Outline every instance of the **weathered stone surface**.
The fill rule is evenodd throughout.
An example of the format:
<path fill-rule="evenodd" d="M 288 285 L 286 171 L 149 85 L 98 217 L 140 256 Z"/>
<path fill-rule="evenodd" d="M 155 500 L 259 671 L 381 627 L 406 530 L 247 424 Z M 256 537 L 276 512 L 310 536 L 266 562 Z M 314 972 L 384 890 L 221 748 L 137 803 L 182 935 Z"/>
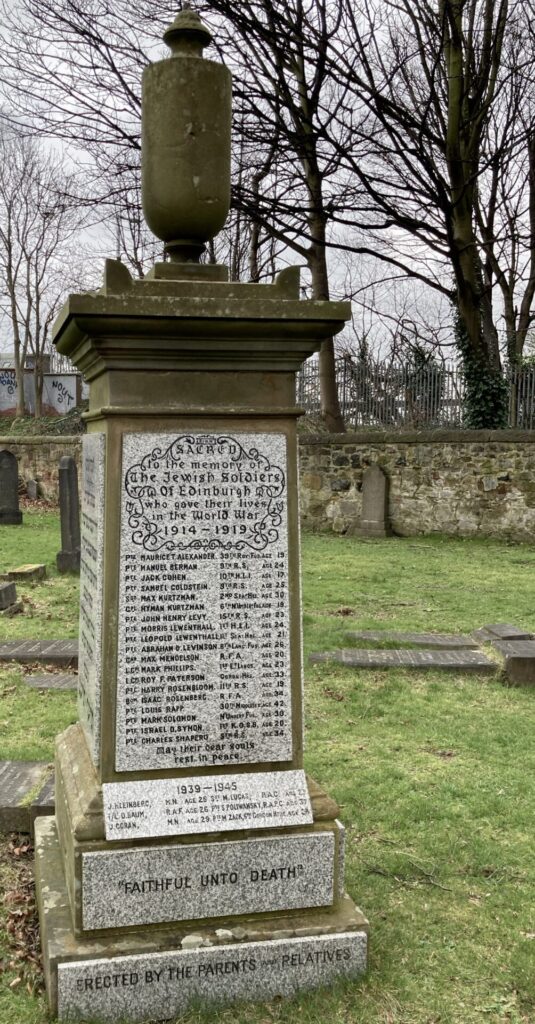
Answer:
<path fill-rule="evenodd" d="M 52 770 L 46 779 L 42 788 L 30 805 L 30 832 L 34 837 L 35 829 L 35 819 L 42 816 L 53 816 L 55 812 L 55 777 Z"/>
<path fill-rule="evenodd" d="M 47 768 L 46 762 L 4 761 L 0 763 L 0 831 L 13 831 L 30 832 L 30 805 L 23 803 L 30 793 L 44 776 Z"/>
<path fill-rule="evenodd" d="M 157 923 L 326 906 L 333 904 L 335 838 L 332 831 L 295 836 L 283 836 L 207 844 L 190 844 L 88 853 L 82 853 L 83 928 L 92 930 Z"/>
<path fill-rule="evenodd" d="M 16 603 L 17 599 L 16 583 L 8 582 L 10 583 L 0 583 L 0 610 L 6 609 Z"/>
<path fill-rule="evenodd" d="M 26 582 L 32 582 L 41 580 L 46 578 L 46 564 L 26 564 L 7 571 L 6 576 L 10 580 Z"/>
<path fill-rule="evenodd" d="M 23 601 L 16 601 L 15 603 L 0 611 L 0 616 L 8 618 L 20 613 L 24 612 L 24 606 Z"/>
<path fill-rule="evenodd" d="M 175 924 L 158 931 L 146 928 L 127 934 L 110 932 L 109 936 L 75 939 L 71 929 L 71 917 L 64 876 L 62 858 L 53 818 L 44 817 L 36 820 L 36 886 L 40 915 L 44 968 L 48 995 L 53 1015 L 57 1009 L 57 974 L 59 965 L 74 961 L 92 961 L 104 958 L 108 960 L 130 954 L 143 957 L 166 949 L 174 955 L 177 950 L 182 954 L 181 943 L 193 929 Z M 240 943 L 264 943 L 273 940 L 273 935 L 282 932 L 288 936 L 306 938 L 331 936 L 334 940 L 348 933 L 355 937 L 360 933 L 365 936 L 368 930 L 368 922 L 347 896 L 330 912 L 309 910 L 300 915 L 292 916 L 291 923 L 285 915 L 245 918 L 242 925 L 231 929 L 234 937 Z M 227 938 L 219 938 L 216 928 L 196 927 L 195 932 L 212 947 L 220 946 L 220 952 L 226 954 L 229 947 Z M 219 976 L 214 974 L 220 988 Z M 254 989 L 246 995 L 253 997 Z M 217 952 L 217 948 L 205 951 Z"/>
<path fill-rule="evenodd" d="M 78 676 L 73 674 L 61 673 L 53 673 L 48 673 L 24 676 L 23 681 L 29 686 L 36 689 L 71 690 L 76 691 L 78 683 Z"/>
<path fill-rule="evenodd" d="M 6 662 L 13 661 L 23 663 L 37 663 L 75 667 L 78 660 L 78 640 L 66 640 L 28 641 L 19 640 L 4 643 L 0 643 L 0 662 Z"/>
<path fill-rule="evenodd" d="M 535 533 L 534 473 L 535 445 L 533 431 L 365 430 L 342 435 L 301 436 L 300 445 L 302 523 L 306 528 L 345 534 L 361 517 L 363 465 L 379 461 L 390 481 L 389 516 L 393 532 L 403 536 L 438 532 L 452 535 L 505 537 L 531 544 Z M 331 483 L 342 478 L 350 486 L 343 494 L 331 489 Z M 494 490 L 484 491 L 483 477 L 493 477 L 498 484 Z M 337 466 L 337 458 L 349 456 L 350 466 Z M 527 564 L 534 564 L 528 555 Z"/>
<path fill-rule="evenodd" d="M 468 650 L 434 650 L 430 651 L 414 650 L 360 650 L 344 649 L 339 651 L 311 654 L 310 659 L 311 663 L 334 661 L 350 667 L 361 668 L 391 668 L 404 667 L 420 670 L 439 670 L 461 672 L 476 672 L 482 674 L 492 674 L 496 672 L 496 665 L 480 652 Z"/>
<path fill-rule="evenodd" d="M 79 465 L 81 456 L 81 436 L 13 436 L 7 437 L 0 437 L 0 447 L 6 444 L 17 458 L 19 476 L 26 484 L 28 480 L 38 480 L 40 492 L 42 497 L 53 500 L 58 500 L 58 474 L 59 462 L 62 456 L 67 453 L 73 453 Z"/>
<path fill-rule="evenodd" d="M 80 645 L 78 692 L 78 712 L 94 761 L 98 763 L 101 739 L 100 711 L 102 676 L 102 619 L 104 560 L 104 507 L 105 437 L 103 433 L 92 433 L 84 437 L 82 463 L 82 490 L 79 635 Z"/>
<path fill-rule="evenodd" d="M 523 630 L 515 625 L 504 623 L 498 623 L 496 624 L 486 625 L 474 631 L 472 635 L 479 643 L 492 643 L 496 640 L 505 641 L 509 640 L 518 641 L 528 641 L 533 639 L 534 633 Z"/>
<path fill-rule="evenodd" d="M 365 971 L 367 960 L 367 937 L 365 932 L 350 932 L 334 936 L 282 939 L 265 942 L 228 945 L 221 949 L 202 949 L 118 958 L 114 961 L 104 959 L 60 965 L 58 969 L 58 1016 L 60 1021 L 118 1021 L 124 1019 L 135 1022 L 173 1017 L 186 1011 L 192 1002 L 223 1005 L 244 999 L 257 1002 L 326 986 L 341 978 L 356 978 Z"/>
<path fill-rule="evenodd" d="M 18 465 L 16 457 L 11 451 L 4 450 L 0 452 L 0 525 L 20 525 L 22 521 L 22 514 L 19 508 L 18 487 Z"/>
<path fill-rule="evenodd" d="M 460 635 L 429 633 L 416 633 L 385 630 L 365 630 L 361 631 L 352 631 L 345 634 L 348 640 L 358 641 L 389 642 L 397 642 L 406 644 L 410 646 L 443 649 L 461 649 L 466 648 L 471 649 L 477 647 L 477 643 L 472 637 Z"/>
<path fill-rule="evenodd" d="M 29 499 L 36 501 L 39 497 L 39 485 L 37 481 L 33 479 L 29 479 L 26 483 L 26 492 Z"/>
<path fill-rule="evenodd" d="M 375 463 L 365 469 L 362 475 L 362 511 L 359 524 L 347 530 L 349 535 L 353 533 L 366 537 L 384 537 L 390 535 L 389 516 L 389 483 L 387 475 L 379 464 Z M 348 491 L 350 486 L 350 481 L 348 481 Z"/>
<path fill-rule="evenodd" d="M 80 573 L 80 515 L 77 468 L 74 456 L 63 456 L 60 462 L 59 473 L 59 495 L 62 550 L 56 556 L 57 569 L 60 573 L 73 572 Z"/>
<path fill-rule="evenodd" d="M 116 770 L 125 771 L 192 766 L 290 761 L 292 757 L 292 713 L 288 598 L 287 461 L 285 438 L 275 433 L 210 434 L 191 431 L 186 434 L 126 434 L 123 439 L 123 475 L 118 658 Z"/>
<path fill-rule="evenodd" d="M 505 658 L 504 668 L 507 679 L 512 685 L 527 686 L 535 686 L 535 640 L 497 641 L 493 641 L 494 648 Z"/>
<path fill-rule="evenodd" d="M 250 773 L 103 784 L 103 792 L 107 839 L 114 840 L 213 832 L 309 824 L 313 821 L 305 774 L 301 769 L 291 771 Z"/>

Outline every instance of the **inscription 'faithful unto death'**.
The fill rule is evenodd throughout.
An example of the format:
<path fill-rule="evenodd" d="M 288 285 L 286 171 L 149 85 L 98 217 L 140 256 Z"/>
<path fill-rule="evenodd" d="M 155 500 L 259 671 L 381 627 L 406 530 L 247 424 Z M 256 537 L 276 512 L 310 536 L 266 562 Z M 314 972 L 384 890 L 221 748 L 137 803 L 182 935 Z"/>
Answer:
<path fill-rule="evenodd" d="M 130 434 L 123 437 L 123 460 L 116 767 L 120 771 L 291 760 L 292 744 L 289 641 L 286 443 L 283 434 L 245 433 L 232 436 L 191 432 L 177 437 L 167 434 Z"/>

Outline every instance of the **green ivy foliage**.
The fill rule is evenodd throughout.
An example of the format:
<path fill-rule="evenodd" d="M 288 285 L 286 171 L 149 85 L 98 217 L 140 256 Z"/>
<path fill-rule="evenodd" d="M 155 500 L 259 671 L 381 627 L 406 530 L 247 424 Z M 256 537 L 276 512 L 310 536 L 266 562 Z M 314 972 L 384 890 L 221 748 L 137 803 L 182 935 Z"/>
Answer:
<path fill-rule="evenodd" d="M 470 346 L 458 309 L 454 305 L 454 332 L 456 343 L 462 357 L 465 386 L 464 426 L 470 429 L 502 429 L 508 427 L 508 384 L 502 372 L 493 370 Z"/>

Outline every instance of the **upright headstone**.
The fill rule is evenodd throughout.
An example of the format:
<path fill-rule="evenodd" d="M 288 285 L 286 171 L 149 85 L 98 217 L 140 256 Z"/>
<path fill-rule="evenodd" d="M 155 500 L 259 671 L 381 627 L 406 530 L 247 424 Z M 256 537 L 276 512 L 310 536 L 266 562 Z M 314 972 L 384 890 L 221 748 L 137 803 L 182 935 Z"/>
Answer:
<path fill-rule="evenodd" d="M 80 516 L 77 469 L 75 459 L 71 456 L 63 456 L 60 461 L 59 468 L 59 495 L 62 550 L 56 556 L 57 569 L 61 573 L 80 571 Z"/>
<path fill-rule="evenodd" d="M 102 292 L 72 296 L 55 324 L 55 344 L 89 379 L 90 401 L 84 445 L 81 578 L 79 723 L 57 738 L 55 818 L 36 821 L 36 870 L 46 982 L 51 1008 L 64 1020 L 134 1021 L 176 1016 L 193 1000 L 265 999 L 360 974 L 366 964 L 367 922 L 343 890 L 344 833 L 334 803 L 304 776 L 295 371 L 349 318 L 349 304 L 299 300 L 299 273 L 286 270 L 273 285 L 229 284 L 227 268 L 196 263 L 206 242 L 223 225 L 229 204 L 230 76 L 226 69 L 201 57 L 210 35 L 196 14 L 185 7 L 165 37 L 174 54 L 145 71 L 143 119 L 144 206 L 149 223 L 172 257 L 135 283 L 121 263 L 108 262 Z"/>
<path fill-rule="evenodd" d="M 15 455 L 7 450 L 1 450 L 0 455 L 0 525 L 22 525 L 22 513 L 19 508 L 18 483 L 18 463 Z"/>
<path fill-rule="evenodd" d="M 389 526 L 388 503 L 389 481 L 381 467 L 374 463 L 364 471 L 362 481 L 362 510 L 360 524 L 355 532 L 360 536 L 383 537 L 390 535 L 391 531 Z"/>

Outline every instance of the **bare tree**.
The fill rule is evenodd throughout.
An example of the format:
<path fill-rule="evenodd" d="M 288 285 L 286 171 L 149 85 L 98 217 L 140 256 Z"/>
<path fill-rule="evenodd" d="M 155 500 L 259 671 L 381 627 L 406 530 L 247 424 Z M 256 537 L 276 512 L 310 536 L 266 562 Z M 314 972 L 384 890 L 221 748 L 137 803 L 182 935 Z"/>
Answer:
<path fill-rule="evenodd" d="M 69 189 L 60 161 L 50 154 L 44 155 L 35 142 L 6 131 L 0 138 L 0 271 L 5 284 L 2 307 L 12 327 L 15 368 L 18 391 L 17 415 L 25 415 L 24 370 L 27 356 L 31 354 L 34 368 L 36 401 L 35 414 L 40 416 L 42 405 L 44 356 L 46 352 L 51 326 L 59 308 L 61 299 L 73 278 L 76 260 L 73 250 L 73 238 L 81 226 L 80 213 L 66 204 L 65 191 Z"/>

